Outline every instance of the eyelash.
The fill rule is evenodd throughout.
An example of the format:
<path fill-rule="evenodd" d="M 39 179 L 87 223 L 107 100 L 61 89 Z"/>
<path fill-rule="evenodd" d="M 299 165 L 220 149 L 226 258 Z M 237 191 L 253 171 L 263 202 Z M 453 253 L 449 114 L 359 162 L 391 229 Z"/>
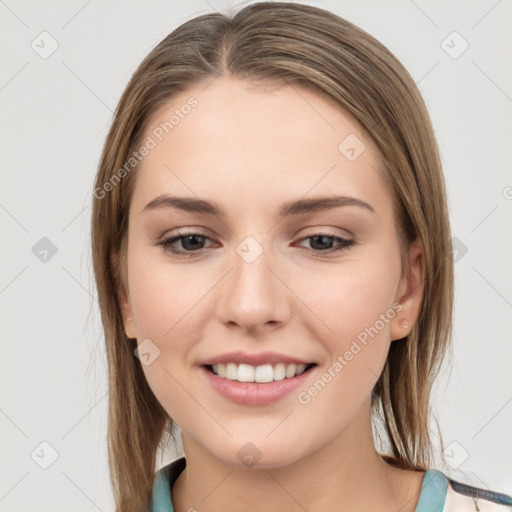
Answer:
<path fill-rule="evenodd" d="M 198 232 L 191 232 L 189 233 L 181 233 L 176 236 L 173 236 L 160 241 L 156 245 L 162 246 L 164 252 L 170 253 L 187 258 L 193 258 L 196 254 L 200 254 L 203 249 L 201 249 L 194 251 L 183 251 L 170 248 L 174 243 L 191 236 L 196 236 L 210 241 L 210 238 Z M 342 252 L 348 249 L 355 244 L 355 240 L 347 239 L 328 233 L 315 233 L 315 234 L 299 239 L 298 241 L 308 240 L 318 237 L 325 237 L 333 239 L 341 243 L 338 246 L 330 249 L 317 251 L 310 249 L 315 256 L 322 256 L 322 255 Z"/>

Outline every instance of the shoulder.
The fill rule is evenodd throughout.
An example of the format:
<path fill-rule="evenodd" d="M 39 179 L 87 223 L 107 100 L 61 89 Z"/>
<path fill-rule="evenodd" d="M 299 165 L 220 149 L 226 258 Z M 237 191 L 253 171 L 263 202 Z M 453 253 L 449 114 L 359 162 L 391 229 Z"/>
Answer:
<path fill-rule="evenodd" d="M 431 470 L 446 480 L 446 496 L 442 512 L 512 512 L 512 497 L 503 493 L 463 483 L 453 479 L 438 470 Z"/>

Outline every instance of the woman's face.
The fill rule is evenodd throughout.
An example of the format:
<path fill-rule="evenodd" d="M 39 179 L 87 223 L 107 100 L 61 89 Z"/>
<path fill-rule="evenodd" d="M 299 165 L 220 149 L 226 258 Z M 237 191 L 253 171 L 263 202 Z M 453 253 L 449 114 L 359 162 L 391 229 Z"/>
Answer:
<path fill-rule="evenodd" d="M 123 307 L 127 334 L 138 339 L 142 368 L 157 399 L 182 430 L 185 441 L 232 465 L 259 463 L 260 468 L 286 465 L 342 438 L 349 428 L 356 432 L 369 424 L 369 395 L 383 368 L 391 341 L 405 336 L 411 330 L 398 325 L 405 317 L 411 326 L 418 312 L 419 258 L 414 250 L 411 276 L 401 276 L 401 259 L 390 191 L 382 177 L 376 150 L 357 124 L 331 101 L 297 86 L 263 90 L 248 82 L 222 77 L 176 96 L 152 118 L 143 140 L 149 149 L 141 162 L 130 208 L 128 240 L 128 299 Z M 316 200 L 346 197 L 334 206 Z M 224 365 L 207 367 L 220 357 Z"/>

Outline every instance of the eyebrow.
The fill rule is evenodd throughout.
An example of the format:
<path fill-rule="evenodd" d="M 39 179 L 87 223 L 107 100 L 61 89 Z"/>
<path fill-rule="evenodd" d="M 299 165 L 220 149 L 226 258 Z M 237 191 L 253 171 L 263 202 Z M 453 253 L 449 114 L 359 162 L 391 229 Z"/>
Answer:
<path fill-rule="evenodd" d="M 303 214 L 327 210 L 344 206 L 354 206 L 361 207 L 371 212 L 375 213 L 374 208 L 369 204 L 357 198 L 349 196 L 330 196 L 328 197 L 322 197 L 306 199 L 301 199 L 284 203 L 279 209 L 279 213 L 281 217 L 292 216 L 297 216 Z M 142 212 L 163 208 L 172 208 L 194 213 L 210 215 L 225 218 L 227 214 L 215 202 L 192 197 L 181 197 L 164 194 L 157 197 L 151 201 L 143 208 Z"/>

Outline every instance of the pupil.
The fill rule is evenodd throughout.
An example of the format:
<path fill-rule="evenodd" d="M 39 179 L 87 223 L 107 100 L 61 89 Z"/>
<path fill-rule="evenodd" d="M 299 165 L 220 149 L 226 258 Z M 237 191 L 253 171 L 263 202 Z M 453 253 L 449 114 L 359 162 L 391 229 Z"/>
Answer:
<path fill-rule="evenodd" d="M 192 242 L 190 245 L 191 240 L 195 240 L 197 242 L 198 239 L 203 239 L 203 237 L 196 235 L 190 235 L 186 237 L 182 240 L 182 244 L 185 249 L 187 249 L 187 244 L 189 244 L 188 250 L 189 249 L 197 249 L 197 243 L 195 244 Z M 199 245 L 201 245 L 201 242 L 199 242 Z"/>
<path fill-rule="evenodd" d="M 313 242 L 312 246 L 314 247 L 316 245 L 315 241 L 319 240 L 321 245 L 323 243 L 328 245 L 330 247 L 317 247 L 315 248 L 323 249 L 327 249 L 331 248 L 332 244 L 332 242 L 331 237 L 330 237 L 322 235 L 321 236 L 317 236 L 313 237 Z"/>

